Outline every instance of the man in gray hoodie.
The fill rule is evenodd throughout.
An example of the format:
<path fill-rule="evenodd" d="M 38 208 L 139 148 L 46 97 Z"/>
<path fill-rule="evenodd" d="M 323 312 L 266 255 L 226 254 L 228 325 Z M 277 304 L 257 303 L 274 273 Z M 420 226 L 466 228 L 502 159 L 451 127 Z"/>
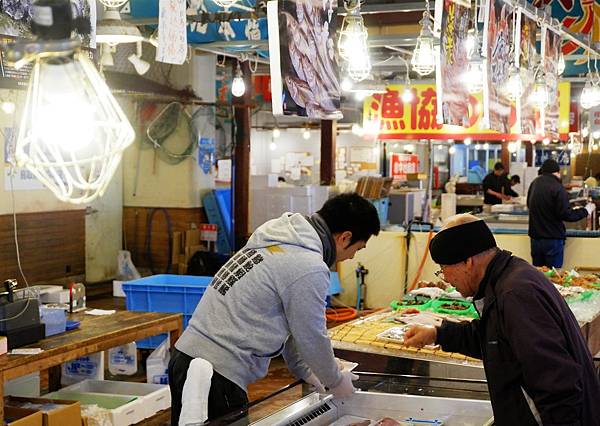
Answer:
<path fill-rule="evenodd" d="M 254 232 L 245 247 L 233 256 L 217 273 L 199 303 L 185 331 L 177 342 L 169 364 L 169 381 L 172 399 L 172 425 L 177 425 L 181 410 L 181 396 L 190 362 L 195 358 L 203 358 L 212 364 L 214 370 L 208 400 L 208 419 L 212 420 L 236 409 L 243 409 L 248 401 L 246 391 L 247 385 L 266 376 L 271 358 L 282 354 L 291 372 L 297 377 L 322 389 L 326 386 L 335 396 L 342 397 L 354 392 L 352 382 L 357 376 L 339 369 L 327 334 L 325 314 L 325 301 L 330 281 L 329 270 L 336 262 L 351 259 L 358 250 L 364 248 L 369 238 L 379 232 L 380 224 L 376 210 L 370 202 L 355 193 L 346 193 L 328 200 L 318 212 L 310 217 L 289 213 L 265 223 Z"/>

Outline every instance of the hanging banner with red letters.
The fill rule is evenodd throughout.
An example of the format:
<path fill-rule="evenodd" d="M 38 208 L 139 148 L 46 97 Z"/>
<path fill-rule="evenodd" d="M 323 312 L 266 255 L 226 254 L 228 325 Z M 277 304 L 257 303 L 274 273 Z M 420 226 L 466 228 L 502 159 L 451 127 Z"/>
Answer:
<path fill-rule="evenodd" d="M 512 117 L 511 116 L 512 110 L 507 88 L 510 64 L 514 62 L 514 57 L 511 56 L 511 50 L 513 30 L 513 9 L 503 0 L 488 0 L 484 25 L 484 55 L 487 59 L 486 64 L 484 95 L 484 110 L 490 129 L 503 133 L 510 133 Z"/>
<path fill-rule="evenodd" d="M 548 103 L 542 110 L 542 121 L 544 131 L 548 137 L 556 138 L 559 133 L 559 107 L 558 66 L 560 51 L 560 35 L 556 33 L 546 26 L 542 26 L 542 50 L 541 55 L 545 81 L 548 94 Z"/>
<path fill-rule="evenodd" d="M 467 122 L 469 103 L 468 98 L 469 92 L 465 76 L 469 62 L 467 55 L 466 37 L 469 25 L 471 9 L 463 4 L 452 0 L 443 0 L 443 6 L 441 16 L 441 27 L 440 66 L 436 67 L 436 77 L 439 83 L 438 89 L 442 94 L 438 107 L 441 107 L 442 119 L 443 123 L 453 125 L 465 126 Z"/>
<path fill-rule="evenodd" d="M 544 136 L 518 133 L 516 123 L 516 105 L 512 103 L 509 117 L 510 133 L 500 133 L 484 128 L 483 123 L 482 93 L 468 94 L 469 105 L 466 126 L 441 125 L 436 122 L 437 108 L 437 98 L 434 84 L 414 84 L 409 87 L 413 94 L 413 101 L 405 103 L 400 99 L 406 85 L 391 85 L 386 87 L 386 94 L 375 94 L 365 99 L 363 106 L 363 127 L 379 129 L 378 138 L 383 139 L 459 139 L 467 137 L 482 140 L 515 140 L 519 139 L 528 140 L 541 140 Z M 570 82 L 559 82 L 560 109 L 559 116 L 559 129 L 561 139 L 566 140 L 569 130 Z"/>
<path fill-rule="evenodd" d="M 517 53 L 519 60 L 519 71 L 522 87 L 522 96 L 518 99 L 517 109 L 520 113 L 521 133 L 526 134 L 536 134 L 536 110 L 534 101 L 532 97 L 534 87 L 536 60 L 536 37 L 537 25 L 535 21 L 520 13 L 517 18 L 520 35 L 519 49 Z"/>

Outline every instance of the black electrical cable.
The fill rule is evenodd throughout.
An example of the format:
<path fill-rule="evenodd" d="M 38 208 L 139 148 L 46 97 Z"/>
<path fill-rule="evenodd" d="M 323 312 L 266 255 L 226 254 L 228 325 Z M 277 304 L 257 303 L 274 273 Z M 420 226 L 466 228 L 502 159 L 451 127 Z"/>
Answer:
<path fill-rule="evenodd" d="M 168 242 L 168 257 L 166 271 L 163 273 L 168 274 L 171 269 L 172 250 L 173 238 L 172 223 L 171 218 L 166 208 L 151 208 L 147 214 L 147 228 L 145 246 L 146 255 L 152 274 L 156 274 L 151 251 L 152 245 L 152 225 L 155 213 L 158 211 L 162 212 L 167 222 Z"/>

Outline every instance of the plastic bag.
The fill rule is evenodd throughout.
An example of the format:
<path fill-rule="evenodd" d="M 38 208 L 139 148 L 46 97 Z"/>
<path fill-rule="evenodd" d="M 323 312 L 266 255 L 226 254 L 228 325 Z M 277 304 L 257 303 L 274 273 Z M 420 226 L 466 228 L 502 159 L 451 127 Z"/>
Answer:
<path fill-rule="evenodd" d="M 134 341 L 128 344 L 109 349 L 108 354 L 109 363 L 108 367 L 111 374 L 116 375 L 120 374 L 125 375 L 134 375 L 137 371 L 137 347 Z"/>
<path fill-rule="evenodd" d="M 104 378 L 104 352 L 100 352 L 88 355 L 62 364 L 61 384 L 64 386 L 76 383 L 86 379 L 103 380 Z"/>
<path fill-rule="evenodd" d="M 160 384 L 168 384 L 168 365 L 170 360 L 169 343 L 169 339 L 167 338 L 153 351 L 147 359 L 146 363 L 147 379 L 147 383 Z"/>
<path fill-rule="evenodd" d="M 118 254 L 118 265 L 117 278 L 122 281 L 128 281 L 142 278 L 140 274 L 137 270 L 131 258 L 131 255 L 129 251 L 121 250 Z"/>

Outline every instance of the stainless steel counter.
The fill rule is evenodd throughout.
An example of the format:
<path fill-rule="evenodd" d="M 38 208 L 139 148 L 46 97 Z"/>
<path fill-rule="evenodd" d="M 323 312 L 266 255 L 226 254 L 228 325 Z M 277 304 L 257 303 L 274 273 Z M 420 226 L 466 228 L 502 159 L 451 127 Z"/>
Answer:
<path fill-rule="evenodd" d="M 324 396 L 316 393 L 309 393 L 283 406 L 276 401 L 286 398 L 286 393 L 293 392 L 293 387 L 262 402 L 262 405 L 271 404 L 275 409 L 258 418 L 252 412 L 262 407 L 254 406 L 246 413 L 209 423 L 212 426 L 228 424 L 235 426 L 249 425 L 258 426 L 287 426 L 306 425 L 310 426 L 347 425 L 357 418 L 375 420 L 388 417 L 401 421 L 413 420 L 420 425 L 435 424 L 449 426 L 480 426 L 492 424 L 492 411 L 485 382 L 475 381 L 452 381 L 447 379 L 359 373 L 360 378 L 356 386 L 364 390 L 343 399 L 336 399 L 329 395 Z M 426 423 L 437 420 L 443 423 Z"/>

